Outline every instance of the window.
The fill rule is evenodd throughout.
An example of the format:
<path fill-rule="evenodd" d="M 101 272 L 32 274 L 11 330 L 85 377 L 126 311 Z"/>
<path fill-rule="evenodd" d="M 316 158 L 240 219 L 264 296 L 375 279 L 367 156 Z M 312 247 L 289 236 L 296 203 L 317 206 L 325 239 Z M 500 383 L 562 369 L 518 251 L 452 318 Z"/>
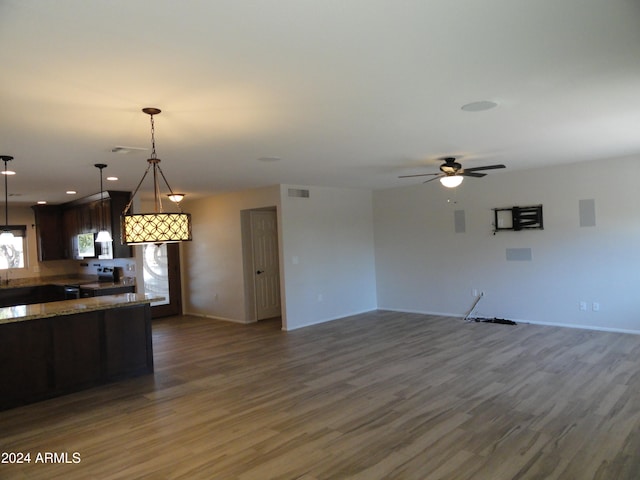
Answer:
<path fill-rule="evenodd" d="M 0 245 L 0 270 L 4 270 L 12 268 L 25 268 L 25 260 L 24 256 L 26 235 L 26 226 L 13 226 L 9 225 L 8 229 L 14 236 L 12 243 Z"/>

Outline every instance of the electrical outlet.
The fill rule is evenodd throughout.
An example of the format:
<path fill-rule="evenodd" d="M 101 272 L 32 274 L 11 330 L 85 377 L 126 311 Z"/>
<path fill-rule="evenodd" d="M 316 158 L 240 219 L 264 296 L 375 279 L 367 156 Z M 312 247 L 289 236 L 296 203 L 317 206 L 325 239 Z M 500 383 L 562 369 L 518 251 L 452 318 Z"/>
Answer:
<path fill-rule="evenodd" d="M 473 297 L 477 297 L 478 295 L 478 290 L 477 288 L 473 288 L 472 291 L 472 295 Z"/>
<path fill-rule="evenodd" d="M 587 303 L 583 301 L 579 302 L 579 310 L 582 311 L 586 311 L 587 309 Z"/>
<path fill-rule="evenodd" d="M 600 304 L 597 302 L 593 302 L 592 305 L 592 311 L 597 312 L 600 310 Z"/>

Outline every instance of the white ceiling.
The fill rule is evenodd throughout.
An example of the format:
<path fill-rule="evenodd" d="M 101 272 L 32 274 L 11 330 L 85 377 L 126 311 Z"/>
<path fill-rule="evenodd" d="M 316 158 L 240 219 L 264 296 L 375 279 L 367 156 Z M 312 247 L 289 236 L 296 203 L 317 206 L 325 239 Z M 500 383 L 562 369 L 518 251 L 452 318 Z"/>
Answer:
<path fill-rule="evenodd" d="M 184 191 L 192 198 L 212 192 L 256 187 L 281 183 L 351 187 L 384 188 L 418 183 L 421 179 L 397 179 L 398 175 L 437 171 L 437 157 L 459 154 L 465 167 L 502 163 L 514 169 L 640 154 L 640 1 L 634 0 L 327 0 L 0 0 L 0 153 L 16 157 L 10 166 L 19 174 L 9 179 L 10 202 L 32 204 L 41 199 L 56 203 L 72 199 L 63 192 L 74 188 L 80 197 L 99 191 L 98 163 L 108 164 L 105 174 L 121 178 L 111 189 L 133 190 L 142 176 L 149 152 L 111 154 L 113 146 L 151 147 L 149 118 L 140 109 L 152 105 L 164 111 L 156 117 L 156 143 L 161 165 L 174 191 Z M 499 107 L 485 112 L 463 112 L 461 105 L 478 100 L 493 100 Z M 279 157 L 279 161 L 258 161 L 262 157 Z M 151 184 L 146 182 L 140 190 L 150 192 Z"/>

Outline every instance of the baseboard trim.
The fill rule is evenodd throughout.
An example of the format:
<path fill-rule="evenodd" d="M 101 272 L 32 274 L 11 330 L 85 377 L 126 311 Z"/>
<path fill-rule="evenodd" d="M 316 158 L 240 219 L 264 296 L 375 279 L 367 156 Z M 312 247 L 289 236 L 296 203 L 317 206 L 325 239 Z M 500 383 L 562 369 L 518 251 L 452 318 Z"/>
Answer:
<path fill-rule="evenodd" d="M 516 323 L 558 327 L 598 331 L 614 333 L 619 333 L 640 335 L 640 330 L 618 328 L 606 327 L 589 325 L 549 322 L 509 318 L 509 320 L 515 321 Z M 402 313 L 410 313 L 427 315 L 453 317 L 454 318 L 464 318 L 464 315 L 441 312 L 422 311 L 418 310 L 387 308 L 381 307 L 378 309 Z M 473 321 L 473 318 L 468 319 Z"/>
<path fill-rule="evenodd" d="M 283 324 L 283 331 L 293 331 L 298 329 L 320 324 L 343 319 L 353 316 L 375 311 L 379 308 L 374 308 L 372 309 L 368 309 L 360 311 L 350 312 L 352 313 L 346 313 L 337 317 L 326 318 L 311 322 L 312 323 L 306 323 L 301 325 L 297 325 L 291 329 L 287 324 L 286 330 L 284 328 L 284 321 Z"/>
<path fill-rule="evenodd" d="M 526 320 L 516 320 L 516 322 L 521 323 L 525 323 L 537 325 L 579 329 L 598 331 L 614 333 L 620 333 L 640 335 L 640 330 L 626 329 L 595 326 L 576 324 L 555 323 L 551 322 L 545 322 Z"/>
<path fill-rule="evenodd" d="M 242 324 L 246 324 L 251 323 L 253 322 L 248 322 L 236 319 L 229 318 L 211 315 L 199 313 L 185 312 L 183 314 L 187 315 L 203 318 L 228 322 Z"/>

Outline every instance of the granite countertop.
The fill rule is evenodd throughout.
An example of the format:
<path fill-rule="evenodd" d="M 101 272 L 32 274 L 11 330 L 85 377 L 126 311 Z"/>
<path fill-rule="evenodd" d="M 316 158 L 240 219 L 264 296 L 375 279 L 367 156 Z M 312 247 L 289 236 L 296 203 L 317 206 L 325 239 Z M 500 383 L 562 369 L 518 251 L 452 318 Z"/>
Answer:
<path fill-rule="evenodd" d="M 30 320 L 61 316 L 87 312 L 92 311 L 103 310 L 144 304 L 163 300 L 165 298 L 146 294 L 126 293 L 125 294 L 111 295 L 61 301 L 28 305 L 20 305 L 0 308 L 0 325 L 5 324 Z"/>
<path fill-rule="evenodd" d="M 97 276 L 85 277 L 59 277 L 50 279 L 44 278 L 40 279 L 39 285 L 57 285 L 61 286 L 70 285 L 84 285 L 84 284 L 97 282 Z"/>
<path fill-rule="evenodd" d="M 76 276 L 72 275 L 64 275 L 60 276 L 38 277 L 16 278 L 10 278 L 7 284 L 3 278 L 0 284 L 0 289 L 7 289 L 24 287 L 48 285 L 58 285 L 62 286 L 67 285 L 75 285 L 85 283 L 97 282 L 97 275 Z"/>
<path fill-rule="evenodd" d="M 42 277 L 20 278 L 10 279 L 9 283 L 0 282 L 0 289 L 8 289 L 26 287 L 49 285 L 65 286 L 66 285 L 78 285 L 83 287 L 96 289 L 105 288 L 111 288 L 123 286 L 135 286 L 135 281 L 128 283 L 131 280 L 116 282 L 98 282 L 98 275 L 87 275 L 85 276 L 64 276 Z"/>
<path fill-rule="evenodd" d="M 127 283 L 120 281 L 122 282 L 103 282 L 81 283 L 79 284 L 80 288 L 85 289 L 95 290 L 108 289 L 122 287 L 135 287 L 135 283 Z"/>

